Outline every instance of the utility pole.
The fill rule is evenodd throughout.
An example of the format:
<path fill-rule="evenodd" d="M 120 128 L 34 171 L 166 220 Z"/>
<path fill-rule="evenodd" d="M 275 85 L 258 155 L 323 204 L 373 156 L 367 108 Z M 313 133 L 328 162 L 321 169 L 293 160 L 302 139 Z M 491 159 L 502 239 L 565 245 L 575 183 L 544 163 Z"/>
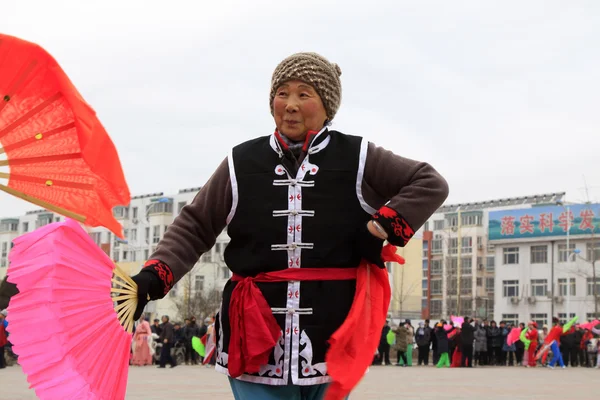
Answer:
<path fill-rule="evenodd" d="M 462 241 L 461 226 L 462 228 L 461 207 L 460 205 L 457 211 L 457 219 L 458 217 L 457 226 L 457 234 L 458 232 L 457 239 L 458 244 L 457 255 L 457 316 L 461 316 L 461 261 Z"/>

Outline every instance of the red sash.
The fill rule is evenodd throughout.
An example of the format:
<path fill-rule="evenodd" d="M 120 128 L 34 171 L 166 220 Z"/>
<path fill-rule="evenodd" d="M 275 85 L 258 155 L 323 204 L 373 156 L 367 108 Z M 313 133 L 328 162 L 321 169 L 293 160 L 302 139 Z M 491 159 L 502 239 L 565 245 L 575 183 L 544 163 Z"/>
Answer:
<path fill-rule="evenodd" d="M 235 378 L 245 373 L 258 373 L 261 365 L 267 364 L 269 356 L 280 337 L 281 329 L 273 315 L 270 307 L 254 282 L 267 282 L 345 280 L 356 279 L 357 283 L 355 295 L 351 309 L 345 321 L 329 340 L 330 347 L 326 355 L 328 374 L 334 379 L 326 394 L 326 400 L 344 399 L 360 380 L 371 363 L 381 335 L 381 331 L 385 323 L 391 295 L 387 271 L 364 261 L 358 268 L 291 268 L 279 271 L 258 274 L 254 277 L 244 277 L 234 274 L 232 280 L 238 283 L 232 293 L 229 309 L 231 333 L 228 353 L 228 368 L 230 376 Z M 383 260 L 404 263 L 403 259 L 395 254 L 395 247 L 387 244 L 382 253 Z"/>

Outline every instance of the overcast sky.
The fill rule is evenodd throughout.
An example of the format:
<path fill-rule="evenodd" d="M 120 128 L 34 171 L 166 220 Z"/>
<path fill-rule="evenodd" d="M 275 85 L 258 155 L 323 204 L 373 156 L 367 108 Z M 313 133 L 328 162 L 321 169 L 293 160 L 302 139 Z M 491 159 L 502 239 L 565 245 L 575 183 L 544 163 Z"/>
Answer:
<path fill-rule="evenodd" d="M 297 51 L 316 51 L 342 67 L 342 104 L 332 127 L 343 132 L 360 135 L 403 156 L 430 162 L 450 183 L 449 203 L 466 202 L 567 190 L 567 200 L 585 201 L 584 174 L 592 201 L 600 201 L 600 1 L 360 1 L 306 0 L 295 2 L 256 0 L 174 1 L 109 0 L 99 1 L 4 1 L 0 13 L 0 32 L 38 43 L 55 57 L 96 112 L 117 146 L 132 195 L 154 192 L 176 193 L 179 188 L 202 186 L 233 145 L 251 138 L 272 133 L 274 125 L 268 106 L 271 73 L 279 61 Z M 36 207 L 0 193 L 0 216 L 18 215 Z"/>

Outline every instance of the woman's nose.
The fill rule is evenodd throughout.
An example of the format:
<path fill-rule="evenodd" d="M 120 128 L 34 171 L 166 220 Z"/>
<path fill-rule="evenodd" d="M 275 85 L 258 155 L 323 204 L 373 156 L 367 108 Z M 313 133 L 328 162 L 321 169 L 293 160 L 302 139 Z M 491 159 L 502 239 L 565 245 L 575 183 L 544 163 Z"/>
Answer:
<path fill-rule="evenodd" d="M 286 112 L 291 113 L 298 111 L 298 107 L 296 103 L 292 101 L 288 102 L 285 109 L 286 109 Z"/>

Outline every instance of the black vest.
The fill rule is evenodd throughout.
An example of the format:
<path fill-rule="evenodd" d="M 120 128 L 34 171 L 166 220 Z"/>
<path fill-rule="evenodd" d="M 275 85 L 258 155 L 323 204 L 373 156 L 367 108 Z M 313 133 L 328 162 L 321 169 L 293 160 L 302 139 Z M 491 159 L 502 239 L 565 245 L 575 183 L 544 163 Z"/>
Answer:
<path fill-rule="evenodd" d="M 333 131 L 324 130 L 312 143 L 297 175 L 286 161 L 274 136 L 263 137 L 235 146 L 229 159 L 233 197 L 232 215 L 228 224 L 228 234 L 231 240 L 225 251 L 225 262 L 234 273 L 244 276 L 254 276 L 259 273 L 292 268 L 356 268 L 362 260 L 356 245 L 358 231 L 372 216 L 363 208 L 357 194 L 357 177 L 359 172 L 362 138 Z M 307 385 L 329 382 L 324 361 L 328 339 L 344 321 L 353 301 L 356 280 L 328 281 L 257 283 L 282 329 L 282 339 L 272 355 L 268 365 L 259 374 L 243 375 L 241 379 L 273 385 L 287 385 L 290 375 L 294 384 Z M 227 366 L 227 351 L 229 344 L 229 324 L 228 311 L 231 294 L 236 283 L 229 280 L 224 289 L 222 308 L 217 321 L 217 369 L 224 371 Z M 367 149 L 363 146 L 363 163 Z"/>

